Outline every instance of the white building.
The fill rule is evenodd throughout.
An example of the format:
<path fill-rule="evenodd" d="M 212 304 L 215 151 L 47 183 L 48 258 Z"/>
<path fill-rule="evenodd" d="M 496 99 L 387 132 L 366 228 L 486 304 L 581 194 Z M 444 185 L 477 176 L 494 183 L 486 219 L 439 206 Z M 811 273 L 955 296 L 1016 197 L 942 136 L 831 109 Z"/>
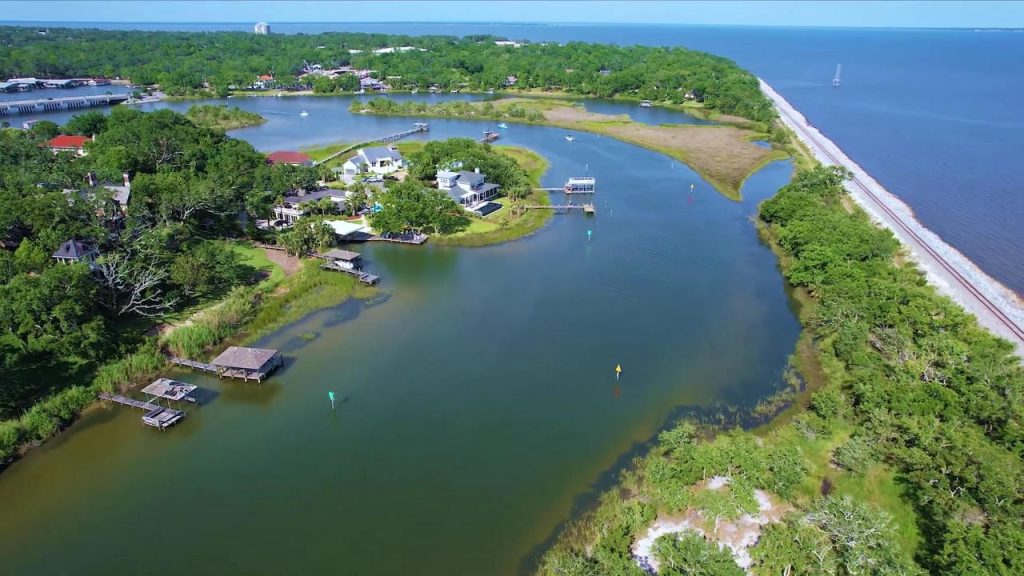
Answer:
<path fill-rule="evenodd" d="M 463 170 L 458 172 L 443 169 L 438 171 L 436 176 L 438 189 L 445 191 L 460 205 L 471 211 L 477 211 L 480 207 L 499 194 L 500 185 L 486 182 L 486 175 L 479 172 L 478 168 L 472 172 Z"/>
<path fill-rule="evenodd" d="M 323 189 L 313 192 L 304 192 L 299 194 L 283 197 L 284 203 L 273 206 L 273 211 L 275 219 L 282 222 L 286 226 L 291 225 L 306 215 L 308 206 L 327 197 L 334 205 L 333 212 L 339 212 L 343 210 L 346 204 L 347 193 L 343 190 L 329 189 Z"/>
<path fill-rule="evenodd" d="M 258 22 L 254 27 L 254 33 L 257 35 L 266 35 L 270 34 L 271 29 L 269 24 L 262 22 Z"/>
<path fill-rule="evenodd" d="M 405 161 L 396 148 L 379 146 L 359 149 L 355 156 L 346 161 L 343 165 L 345 175 L 353 176 L 367 172 L 382 175 L 392 173 L 405 168 Z"/>

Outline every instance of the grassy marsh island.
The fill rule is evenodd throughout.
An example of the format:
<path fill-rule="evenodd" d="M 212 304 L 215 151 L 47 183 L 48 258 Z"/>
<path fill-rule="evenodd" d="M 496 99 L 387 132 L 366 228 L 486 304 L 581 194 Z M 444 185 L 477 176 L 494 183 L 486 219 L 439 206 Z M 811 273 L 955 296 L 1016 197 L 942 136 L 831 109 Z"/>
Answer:
<path fill-rule="evenodd" d="M 651 125 L 633 121 L 626 115 L 615 116 L 590 112 L 580 103 L 562 99 L 505 98 L 494 101 L 472 102 L 457 101 L 432 104 L 409 102 L 400 103 L 379 97 L 367 102 L 353 101 L 350 111 L 371 114 L 482 119 L 546 125 L 601 134 L 663 153 L 688 165 L 728 198 L 739 199 L 741 186 L 748 176 L 769 162 L 787 157 L 789 153 L 778 146 L 770 148 L 759 146 L 752 141 L 772 138 L 764 124 L 747 121 L 739 125 Z"/>
<path fill-rule="evenodd" d="M 258 125 L 264 123 L 267 119 L 256 113 L 225 105 L 214 105 L 203 104 L 191 106 L 184 116 L 199 126 L 222 132 L 230 130 Z"/>

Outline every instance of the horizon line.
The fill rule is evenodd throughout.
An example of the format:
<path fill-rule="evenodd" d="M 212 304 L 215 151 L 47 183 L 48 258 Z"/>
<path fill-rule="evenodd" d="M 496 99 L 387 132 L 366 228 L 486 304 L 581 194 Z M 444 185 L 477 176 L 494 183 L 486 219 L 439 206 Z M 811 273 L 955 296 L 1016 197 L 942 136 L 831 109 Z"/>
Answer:
<path fill-rule="evenodd" d="M 55 25 L 72 28 L 84 24 L 135 24 L 158 25 L 215 25 L 220 24 L 243 25 L 253 25 L 260 22 L 265 22 L 271 25 L 297 25 L 310 24 L 314 25 L 349 24 L 439 24 L 500 26 L 504 25 L 529 26 L 575 26 L 579 27 L 609 25 L 616 26 L 684 26 L 707 27 L 831 29 L 892 30 L 966 30 L 1003 31 L 1024 31 L 1024 27 L 960 26 L 880 26 L 834 25 L 768 24 L 742 24 L 666 22 L 630 22 L 626 23 L 608 22 L 568 22 L 554 21 L 550 22 L 496 21 L 401 21 L 357 20 L 330 22 L 318 21 L 144 21 L 77 20 L 0 20 L 0 25 L 37 24 Z"/>

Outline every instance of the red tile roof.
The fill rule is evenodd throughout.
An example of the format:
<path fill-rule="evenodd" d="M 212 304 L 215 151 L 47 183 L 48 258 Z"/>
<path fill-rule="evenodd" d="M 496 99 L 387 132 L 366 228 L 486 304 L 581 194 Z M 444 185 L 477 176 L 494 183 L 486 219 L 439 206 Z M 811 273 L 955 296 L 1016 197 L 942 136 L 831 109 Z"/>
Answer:
<path fill-rule="evenodd" d="M 261 75 L 257 78 L 262 81 L 272 80 L 275 78 L 271 75 Z"/>
<path fill-rule="evenodd" d="M 278 151 L 271 154 L 267 157 L 268 162 L 275 164 L 304 164 L 312 162 L 312 158 L 304 153 L 292 151 Z"/>
<path fill-rule="evenodd" d="M 57 149 L 79 149 L 84 147 L 85 143 L 91 139 L 85 136 L 69 135 L 59 135 L 49 141 L 49 147 Z"/>

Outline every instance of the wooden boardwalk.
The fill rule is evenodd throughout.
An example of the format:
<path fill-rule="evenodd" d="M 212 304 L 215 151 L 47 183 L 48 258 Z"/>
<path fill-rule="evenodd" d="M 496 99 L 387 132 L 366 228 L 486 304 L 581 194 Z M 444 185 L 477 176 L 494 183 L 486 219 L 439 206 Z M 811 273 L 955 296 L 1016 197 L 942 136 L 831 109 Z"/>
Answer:
<path fill-rule="evenodd" d="M 121 395 L 117 395 L 106 393 L 102 393 L 98 396 L 102 399 L 133 408 L 141 409 L 146 411 L 142 418 L 143 424 L 163 430 L 181 421 L 185 416 L 185 412 L 167 407 L 163 407 L 147 401 L 143 401 Z"/>
<path fill-rule="evenodd" d="M 390 142 L 402 139 L 412 135 L 429 131 L 429 125 L 425 123 L 415 123 L 413 129 L 407 130 L 354 144 L 341 149 L 320 160 L 313 163 L 314 166 L 326 163 L 342 155 L 362 147 L 373 144 Z"/>
<path fill-rule="evenodd" d="M 206 372 L 219 373 L 221 369 L 218 367 L 211 364 L 171 356 L 169 359 L 170 363 L 180 366 Z"/>

